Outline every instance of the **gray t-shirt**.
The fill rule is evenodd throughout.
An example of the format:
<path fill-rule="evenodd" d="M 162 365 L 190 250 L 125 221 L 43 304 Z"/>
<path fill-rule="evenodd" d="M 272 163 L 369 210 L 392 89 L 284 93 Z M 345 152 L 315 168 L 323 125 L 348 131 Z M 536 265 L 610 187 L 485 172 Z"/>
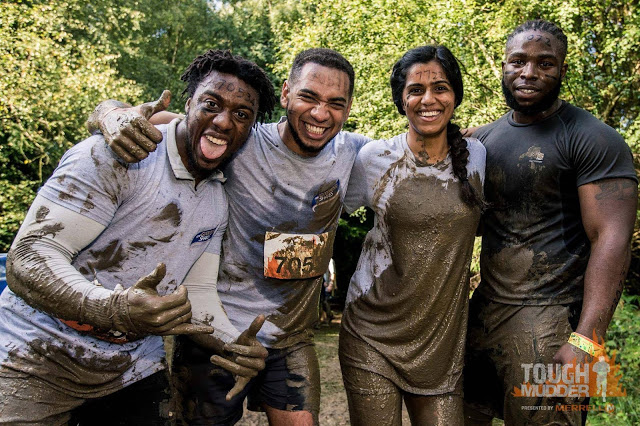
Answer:
<path fill-rule="evenodd" d="M 224 171 L 229 180 L 225 186 L 229 199 L 229 225 L 224 240 L 218 284 L 219 296 L 232 323 L 238 330 L 245 330 L 258 314 L 267 314 L 267 320 L 258 335 L 259 340 L 268 347 L 286 347 L 311 338 L 310 329 L 317 319 L 319 294 L 322 278 L 332 254 L 332 248 L 342 204 L 352 167 L 359 149 L 370 139 L 363 136 L 346 132 L 339 132 L 316 157 L 302 157 L 288 149 L 279 136 L 276 123 L 258 126 Z"/>
<path fill-rule="evenodd" d="M 564 102 L 558 111 L 541 122 L 526 125 L 513 122 L 512 111 L 473 134 L 485 144 L 487 152 L 485 195 L 492 208 L 484 215 L 481 260 L 481 283 L 477 290 L 492 301 L 509 304 L 546 305 L 572 303 L 582 299 L 584 275 L 590 254 L 590 244 L 582 223 L 578 193 L 579 186 L 607 178 L 628 178 L 637 182 L 630 150 L 620 135 L 588 112 Z"/>
<path fill-rule="evenodd" d="M 167 126 L 160 126 L 165 141 L 141 163 L 126 166 L 119 162 L 100 136 L 94 136 L 74 146 L 63 156 L 58 167 L 39 193 L 50 201 L 101 223 L 107 228 L 88 246 L 79 252 L 72 264 L 87 280 L 97 282 L 109 290 L 120 284 L 127 288 L 152 271 L 158 262 L 166 263 L 166 276 L 158 286 L 159 294 L 172 293 L 183 280 L 191 267 L 204 252 L 219 254 L 228 214 L 226 195 L 221 183 L 221 172 L 199 183 L 196 191 L 193 179 L 182 165 L 175 143 L 175 121 Z M 0 360 L 3 368 L 37 376 L 63 392 L 81 397 L 99 397 L 119 389 L 165 368 L 163 343 L 161 336 L 151 336 L 125 343 L 111 343 L 77 331 L 55 318 L 30 306 L 7 288 L 0 297 Z"/>
<path fill-rule="evenodd" d="M 367 234 L 356 270 L 350 282 L 342 324 L 343 328 L 367 344 L 354 344 L 341 353 L 341 362 L 377 373 L 391 380 L 404 391 L 425 395 L 443 394 L 454 391 L 461 378 L 469 291 L 469 268 L 475 236 L 481 213 L 478 207 L 470 208 L 461 198 L 461 182 L 454 176 L 450 157 L 427 167 L 418 165 L 407 143 L 407 133 L 389 139 L 370 142 L 359 154 L 345 200 L 345 207 L 349 212 L 362 205 L 369 207 L 375 212 L 374 226 Z M 485 167 L 485 149 L 478 140 L 470 138 L 467 142 L 469 153 L 467 168 L 469 181 L 478 193 L 482 193 Z M 367 345 L 376 351 L 367 350 Z"/>

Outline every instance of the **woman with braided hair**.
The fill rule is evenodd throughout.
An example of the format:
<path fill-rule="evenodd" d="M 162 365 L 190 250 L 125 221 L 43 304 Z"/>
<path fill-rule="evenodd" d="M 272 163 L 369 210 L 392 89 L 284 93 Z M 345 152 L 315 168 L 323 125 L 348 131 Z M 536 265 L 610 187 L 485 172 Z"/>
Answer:
<path fill-rule="evenodd" d="M 347 211 L 363 205 L 370 207 L 375 213 L 374 227 L 367 235 L 356 271 L 350 283 L 340 336 L 340 361 L 349 403 L 351 423 L 355 425 L 401 425 L 401 403 L 404 399 L 413 424 L 463 424 L 461 385 L 469 290 L 469 268 L 475 235 L 484 203 L 481 196 L 485 165 L 485 149 L 478 140 L 462 138 L 459 127 L 451 122 L 454 111 L 463 99 L 462 79 L 456 58 L 444 46 L 422 46 L 409 51 L 394 65 L 390 81 L 394 102 L 399 112 L 408 118 L 408 132 L 389 139 L 370 142 L 359 152 L 345 200 Z"/>

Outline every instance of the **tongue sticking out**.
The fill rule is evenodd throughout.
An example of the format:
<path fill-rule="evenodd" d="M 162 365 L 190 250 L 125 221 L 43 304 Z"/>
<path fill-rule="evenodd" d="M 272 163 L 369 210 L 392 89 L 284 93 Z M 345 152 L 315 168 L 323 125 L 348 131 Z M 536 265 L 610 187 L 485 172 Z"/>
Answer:
<path fill-rule="evenodd" d="M 201 151 L 204 157 L 208 160 L 215 160 L 223 155 L 227 148 L 227 144 L 221 144 L 221 145 L 214 143 L 209 140 L 203 135 L 200 140 L 200 145 Z"/>

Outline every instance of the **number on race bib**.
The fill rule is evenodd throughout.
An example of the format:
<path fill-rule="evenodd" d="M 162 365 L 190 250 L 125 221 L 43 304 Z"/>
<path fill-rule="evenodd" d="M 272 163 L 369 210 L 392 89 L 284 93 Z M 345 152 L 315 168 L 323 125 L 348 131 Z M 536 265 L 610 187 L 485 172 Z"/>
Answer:
<path fill-rule="evenodd" d="M 281 279 L 302 279 L 320 276 L 326 271 L 331 255 L 333 238 L 330 233 L 314 234 L 290 234 L 267 232 L 265 236 L 264 257 L 264 276 Z"/>

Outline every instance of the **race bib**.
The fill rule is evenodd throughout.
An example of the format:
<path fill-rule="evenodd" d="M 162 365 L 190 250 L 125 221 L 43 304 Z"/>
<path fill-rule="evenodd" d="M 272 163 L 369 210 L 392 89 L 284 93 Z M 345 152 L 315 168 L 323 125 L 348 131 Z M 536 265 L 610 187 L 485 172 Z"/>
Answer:
<path fill-rule="evenodd" d="M 332 241 L 328 232 L 320 234 L 289 234 L 273 232 L 266 232 L 264 247 L 264 276 L 279 279 L 303 279 L 316 277 L 324 274 L 328 267 L 332 252 Z"/>

